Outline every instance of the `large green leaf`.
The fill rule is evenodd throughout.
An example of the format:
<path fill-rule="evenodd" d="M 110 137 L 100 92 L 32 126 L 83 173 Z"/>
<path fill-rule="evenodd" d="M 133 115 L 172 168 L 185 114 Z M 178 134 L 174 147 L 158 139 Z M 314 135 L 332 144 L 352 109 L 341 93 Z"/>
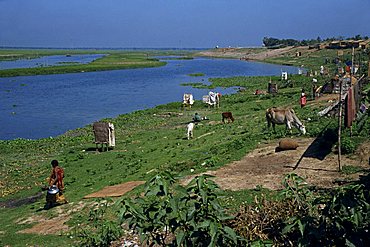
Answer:
<path fill-rule="evenodd" d="M 232 240 L 236 245 L 237 242 L 237 236 L 233 229 L 227 226 L 225 226 L 224 229 L 225 232 L 227 237 Z"/>
<path fill-rule="evenodd" d="M 181 245 L 183 242 L 185 238 L 185 232 L 183 231 L 179 231 L 176 235 L 176 242 L 177 246 L 181 246 Z"/>

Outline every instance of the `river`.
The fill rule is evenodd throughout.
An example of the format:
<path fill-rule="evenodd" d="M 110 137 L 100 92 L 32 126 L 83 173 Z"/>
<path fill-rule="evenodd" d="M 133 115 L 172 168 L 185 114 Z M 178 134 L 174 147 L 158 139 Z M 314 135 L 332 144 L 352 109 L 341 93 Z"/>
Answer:
<path fill-rule="evenodd" d="M 8 140 L 17 138 L 36 139 L 60 135 L 69 130 L 81 127 L 104 118 L 108 118 L 137 110 L 150 108 L 158 105 L 182 100 L 183 93 L 191 92 L 196 100 L 201 100 L 203 95 L 207 94 L 209 90 L 193 88 L 179 84 L 193 82 L 208 82 L 208 78 L 215 77 L 274 75 L 280 75 L 282 70 L 292 73 L 297 73 L 297 68 L 286 66 L 227 59 L 196 58 L 188 60 L 165 59 L 168 65 L 156 68 L 131 69 L 83 73 L 78 73 L 51 75 L 24 76 L 4 78 L 0 78 L 0 140 Z M 226 89 L 220 88 L 215 90 L 223 94 L 233 93 L 235 89 Z M 188 76 L 193 73 L 203 73 L 205 76 L 198 77 Z"/>

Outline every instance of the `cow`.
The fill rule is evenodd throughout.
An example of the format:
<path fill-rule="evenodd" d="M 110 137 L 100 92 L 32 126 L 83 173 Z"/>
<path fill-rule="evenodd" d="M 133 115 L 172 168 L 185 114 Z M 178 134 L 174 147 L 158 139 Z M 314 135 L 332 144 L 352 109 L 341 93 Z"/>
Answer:
<path fill-rule="evenodd" d="M 231 122 L 229 121 L 234 122 L 234 117 L 233 117 L 231 112 L 223 112 L 222 115 L 222 122 L 225 123 L 225 119 L 227 119 L 227 122 L 229 123 Z"/>
<path fill-rule="evenodd" d="M 304 125 L 302 123 L 298 118 L 292 108 L 281 108 L 271 107 L 273 108 L 268 108 L 266 111 L 266 118 L 269 130 L 271 124 L 275 133 L 275 124 L 280 124 L 278 125 L 285 124 L 287 130 L 288 128 L 291 133 L 291 129 L 292 125 L 298 129 L 302 134 L 306 134 L 306 130 Z"/>
<path fill-rule="evenodd" d="M 195 123 L 191 122 L 187 125 L 187 139 L 190 140 L 190 138 L 193 138 L 193 132 L 195 125 Z"/>

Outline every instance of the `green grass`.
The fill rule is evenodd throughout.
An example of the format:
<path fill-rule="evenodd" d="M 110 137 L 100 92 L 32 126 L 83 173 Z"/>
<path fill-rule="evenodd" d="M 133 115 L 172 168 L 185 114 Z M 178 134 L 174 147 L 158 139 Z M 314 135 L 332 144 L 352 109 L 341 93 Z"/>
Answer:
<path fill-rule="evenodd" d="M 362 167 L 350 165 L 344 165 L 341 172 L 347 175 L 354 174 L 360 172 L 364 170 Z"/>
<path fill-rule="evenodd" d="M 189 83 L 181 83 L 181 86 L 190 86 L 194 88 L 204 89 L 205 88 L 209 88 L 209 86 L 203 83 L 199 82 L 191 82 Z"/>
<path fill-rule="evenodd" d="M 12 69 L 0 70 L 0 77 L 25 76 L 35 75 L 54 74 L 72 73 L 89 72 L 106 70 L 129 69 L 135 68 L 154 67 L 162 66 L 166 64 L 165 62 L 161 62 L 156 59 L 146 57 L 145 55 L 139 54 L 131 55 L 133 54 L 112 54 L 98 59 L 88 64 L 82 64 L 58 66 L 43 67 L 31 68 L 24 68 Z"/>
<path fill-rule="evenodd" d="M 198 77 L 202 76 L 205 76 L 205 74 L 203 73 L 190 73 L 192 74 L 188 74 L 188 76 Z"/>
<path fill-rule="evenodd" d="M 68 54 L 72 55 L 81 54 L 107 54 L 107 56 L 98 59 L 88 64 L 75 64 L 67 63 L 62 66 L 54 66 L 31 68 L 23 68 L 0 70 L 0 77 L 26 76 L 50 74 L 75 73 L 110 70 L 140 68 L 164 66 L 166 63 L 152 57 L 156 56 L 175 55 L 184 56 L 190 54 L 191 51 L 171 50 L 165 51 L 155 50 L 131 51 L 109 50 L 23 50 L 19 49 L 15 50 L 4 50 L 0 49 L 0 60 L 12 60 L 28 58 L 34 58 L 42 56 L 57 55 L 64 55 Z"/>

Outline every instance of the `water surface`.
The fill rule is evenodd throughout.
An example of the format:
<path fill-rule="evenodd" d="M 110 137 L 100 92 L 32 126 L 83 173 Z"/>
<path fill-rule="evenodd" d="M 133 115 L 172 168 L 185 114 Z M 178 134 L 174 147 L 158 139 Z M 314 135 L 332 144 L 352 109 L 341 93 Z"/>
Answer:
<path fill-rule="evenodd" d="M 195 100 L 201 100 L 203 95 L 207 94 L 209 90 L 181 86 L 182 83 L 197 82 L 207 82 L 210 77 L 252 76 L 265 75 L 280 75 L 282 69 L 291 73 L 297 73 L 297 68 L 293 67 L 236 60 L 221 59 L 196 58 L 192 60 L 166 60 L 167 65 L 159 68 L 149 68 L 80 73 L 49 75 L 25 76 L 6 78 L 0 78 L 0 139 L 10 139 L 21 138 L 36 139 L 59 135 L 71 129 L 81 127 L 103 118 L 114 117 L 120 114 L 153 107 L 157 105 L 182 100 L 183 92 L 193 93 Z M 216 89 L 223 94 L 232 93 L 234 89 Z M 188 76 L 193 73 L 202 73 L 206 76 L 198 77 Z"/>

